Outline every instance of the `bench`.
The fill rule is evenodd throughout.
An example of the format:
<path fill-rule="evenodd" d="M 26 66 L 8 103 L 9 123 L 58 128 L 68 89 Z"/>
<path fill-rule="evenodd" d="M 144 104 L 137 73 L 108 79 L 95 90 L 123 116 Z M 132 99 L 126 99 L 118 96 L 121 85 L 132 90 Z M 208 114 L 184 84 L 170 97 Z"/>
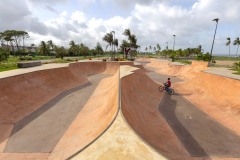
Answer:
<path fill-rule="evenodd" d="M 17 63 L 18 68 L 26 68 L 30 67 L 39 66 L 42 64 L 41 61 L 30 61 L 28 62 L 21 62 Z"/>

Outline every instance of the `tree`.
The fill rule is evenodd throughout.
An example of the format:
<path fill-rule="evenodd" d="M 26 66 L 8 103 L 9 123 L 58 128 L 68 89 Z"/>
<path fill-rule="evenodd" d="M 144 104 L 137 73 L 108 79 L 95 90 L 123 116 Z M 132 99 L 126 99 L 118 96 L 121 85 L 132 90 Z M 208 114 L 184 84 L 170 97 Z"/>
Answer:
<path fill-rule="evenodd" d="M 79 50 L 80 55 L 82 55 L 86 57 L 87 56 L 89 52 L 89 48 L 82 43 L 79 45 L 78 44 Z"/>
<path fill-rule="evenodd" d="M 53 55 L 54 48 L 56 47 L 53 42 L 54 41 L 51 40 L 47 41 L 47 50 L 50 51 L 50 54 Z"/>
<path fill-rule="evenodd" d="M 14 38 L 13 40 L 13 33 L 11 31 L 7 30 L 3 32 L 2 37 L 3 35 L 3 40 L 7 42 L 7 46 L 8 50 L 10 50 L 9 45 L 10 42 L 11 50 L 14 54 L 14 49 L 13 42 Z"/>
<path fill-rule="evenodd" d="M 161 49 L 161 48 L 159 44 L 157 44 L 156 49 L 157 47 L 158 55 L 160 53 Z"/>
<path fill-rule="evenodd" d="M 67 53 L 66 49 L 62 46 L 58 47 L 57 45 L 54 49 L 58 58 L 59 56 L 62 60 L 63 58 Z"/>
<path fill-rule="evenodd" d="M 11 30 L 7 30 L 3 32 L 1 32 L 0 36 L 1 40 L 1 44 L 4 45 L 4 42 L 7 42 L 7 44 L 5 48 L 8 48 L 6 49 L 10 50 L 9 46 L 9 42 L 11 47 L 11 51 L 15 56 L 15 48 L 18 53 L 23 53 L 18 51 L 20 51 L 20 50 L 24 51 L 24 40 L 29 37 L 28 33 L 24 31 Z M 21 43 L 22 41 L 22 45 L 21 47 Z"/>
<path fill-rule="evenodd" d="M 156 47 L 152 48 L 154 49 L 154 52 L 156 52 Z"/>
<path fill-rule="evenodd" d="M 9 55 L 9 51 L 3 48 L 0 48 L 0 61 L 3 61 L 8 59 Z"/>
<path fill-rule="evenodd" d="M 150 44 L 149 49 L 151 53 L 152 51 L 152 46 Z"/>
<path fill-rule="evenodd" d="M 95 48 L 95 51 L 96 49 L 98 56 L 100 52 L 103 52 L 103 50 L 101 45 L 98 41 L 97 44 Z"/>
<path fill-rule="evenodd" d="M 0 33 L 0 37 L 1 45 L 2 47 L 4 43 L 4 35 L 1 31 Z"/>
<path fill-rule="evenodd" d="M 137 49 L 139 46 L 138 44 L 137 46 L 137 39 L 135 35 L 133 33 L 132 35 L 130 29 L 125 29 L 125 32 L 124 30 L 123 35 L 127 36 L 128 37 L 129 45 L 132 49 L 133 48 Z M 125 55 L 126 57 L 128 56 L 126 55 Z M 130 53 L 131 55 L 131 52 Z"/>
<path fill-rule="evenodd" d="M 113 41 L 113 45 L 116 46 L 116 47 L 118 51 L 118 39 L 115 38 Z M 113 58 L 115 59 L 115 49 L 114 52 L 114 56 L 113 54 L 114 57 Z"/>
<path fill-rule="evenodd" d="M 45 41 L 41 41 L 39 47 L 39 52 L 43 55 L 47 55 L 48 49 L 46 44 Z"/>
<path fill-rule="evenodd" d="M 69 49 L 69 54 L 72 55 L 78 55 L 79 51 L 78 53 L 78 48 L 74 41 L 72 39 L 69 43 L 70 48 Z"/>
<path fill-rule="evenodd" d="M 123 35 L 127 36 L 129 41 L 130 41 L 131 38 L 129 37 L 131 37 L 131 33 L 130 29 L 125 29 Z"/>
<path fill-rule="evenodd" d="M 114 39 L 113 44 L 114 45 L 115 45 L 118 50 L 118 39 Z"/>
<path fill-rule="evenodd" d="M 146 53 L 148 51 L 148 47 L 146 47 L 145 50 Z"/>
<path fill-rule="evenodd" d="M 20 34 L 23 40 L 23 48 L 24 52 L 25 50 L 24 46 L 25 47 L 24 41 L 25 39 L 30 37 L 27 32 L 23 31 L 20 31 Z"/>
<path fill-rule="evenodd" d="M 229 46 L 229 57 L 230 55 L 230 50 L 231 38 L 229 37 L 228 36 L 226 44 L 224 45 Z"/>
<path fill-rule="evenodd" d="M 239 50 L 240 41 L 239 37 L 238 37 L 234 40 L 233 45 L 237 45 L 236 56 L 237 58 L 238 48 Z"/>
<path fill-rule="evenodd" d="M 109 46 L 111 47 L 113 42 L 113 34 L 112 33 L 108 33 L 103 37 L 103 41 L 104 41 L 108 43 L 106 47 L 106 51 Z"/>

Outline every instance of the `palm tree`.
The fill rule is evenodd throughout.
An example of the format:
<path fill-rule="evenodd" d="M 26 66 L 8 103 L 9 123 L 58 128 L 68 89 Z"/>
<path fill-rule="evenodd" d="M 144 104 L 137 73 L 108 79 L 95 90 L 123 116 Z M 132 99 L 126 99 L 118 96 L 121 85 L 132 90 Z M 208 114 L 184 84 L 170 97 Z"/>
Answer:
<path fill-rule="evenodd" d="M 161 48 L 159 44 L 158 43 L 156 47 L 158 52 L 160 52 Z"/>
<path fill-rule="evenodd" d="M 106 47 L 106 51 L 109 46 L 111 47 L 113 42 L 113 34 L 112 33 L 108 33 L 103 37 L 103 41 L 107 42 L 108 44 Z"/>
<path fill-rule="evenodd" d="M 116 47 L 118 51 L 118 39 L 115 38 L 113 41 L 113 45 L 116 46 Z M 114 60 L 115 58 L 115 50 L 114 51 Z M 113 48 L 115 49 L 115 47 Z"/>
<path fill-rule="evenodd" d="M 100 51 L 103 52 L 103 50 L 101 45 L 98 41 L 97 44 L 95 48 L 96 51 L 97 49 L 98 56 Z"/>
<path fill-rule="evenodd" d="M 230 50 L 231 38 L 229 37 L 228 36 L 226 44 L 224 45 L 229 46 L 229 58 L 230 56 Z"/>
<path fill-rule="evenodd" d="M 39 50 L 41 54 L 46 55 L 48 50 L 47 46 L 45 42 L 46 41 L 41 41 L 40 45 L 39 46 Z"/>
<path fill-rule="evenodd" d="M 131 47 L 135 48 L 139 47 L 137 45 L 137 40 L 135 35 L 133 33 L 129 38 L 130 43 Z"/>
<path fill-rule="evenodd" d="M 145 49 L 146 53 L 148 51 L 148 47 L 146 47 Z"/>
<path fill-rule="evenodd" d="M 137 39 L 135 35 L 133 33 L 132 35 L 130 29 L 125 29 L 124 33 L 122 34 L 128 37 L 130 47 L 133 48 L 137 49 L 139 46 L 137 44 Z"/>
<path fill-rule="evenodd" d="M 72 39 L 69 43 L 70 48 L 69 49 L 69 54 L 72 55 L 78 55 L 79 52 L 78 51 L 77 46 L 73 40 Z"/>
<path fill-rule="evenodd" d="M 116 47 L 118 51 L 118 39 L 114 39 L 113 44 L 113 45 L 117 46 Z"/>
<path fill-rule="evenodd" d="M 152 46 L 150 44 L 149 49 L 150 53 L 152 50 Z"/>
<path fill-rule="evenodd" d="M 49 40 L 48 42 L 47 40 L 47 47 L 49 51 L 50 49 L 51 56 L 53 54 L 53 50 L 55 46 L 52 41 L 53 40 Z"/>
<path fill-rule="evenodd" d="M 131 35 L 131 33 L 130 29 L 125 29 L 124 33 L 123 34 L 123 35 L 128 36 L 128 40 L 130 41 L 131 37 L 130 39 Z"/>
<path fill-rule="evenodd" d="M 238 37 L 234 40 L 233 45 L 237 45 L 236 56 L 237 58 L 237 53 L 239 48 L 240 42 L 240 41 L 239 37 Z"/>

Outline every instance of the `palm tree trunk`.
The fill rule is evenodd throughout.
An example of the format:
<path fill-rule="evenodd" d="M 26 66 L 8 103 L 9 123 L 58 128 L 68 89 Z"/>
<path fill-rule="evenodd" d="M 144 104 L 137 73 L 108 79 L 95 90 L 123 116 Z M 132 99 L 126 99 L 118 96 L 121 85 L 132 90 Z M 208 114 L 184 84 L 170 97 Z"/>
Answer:
<path fill-rule="evenodd" d="M 230 56 L 230 44 L 229 46 L 229 58 Z"/>
<path fill-rule="evenodd" d="M 237 57 L 238 50 L 239 48 L 239 43 L 237 48 L 236 55 L 236 59 Z"/>

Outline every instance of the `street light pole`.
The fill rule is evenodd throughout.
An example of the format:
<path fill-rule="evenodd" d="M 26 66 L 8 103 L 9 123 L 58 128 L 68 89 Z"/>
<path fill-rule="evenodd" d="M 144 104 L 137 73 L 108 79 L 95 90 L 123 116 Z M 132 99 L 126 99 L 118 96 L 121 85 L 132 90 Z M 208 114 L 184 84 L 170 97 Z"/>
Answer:
<path fill-rule="evenodd" d="M 211 21 L 216 21 L 216 26 L 213 40 L 211 50 L 209 59 L 208 66 L 210 66 L 212 58 L 212 53 L 215 39 L 216 32 L 219 19 L 220 18 L 216 18 Z"/>
<path fill-rule="evenodd" d="M 173 47 L 173 51 L 174 51 L 175 41 L 175 36 L 177 35 L 173 35 L 174 39 Z"/>

